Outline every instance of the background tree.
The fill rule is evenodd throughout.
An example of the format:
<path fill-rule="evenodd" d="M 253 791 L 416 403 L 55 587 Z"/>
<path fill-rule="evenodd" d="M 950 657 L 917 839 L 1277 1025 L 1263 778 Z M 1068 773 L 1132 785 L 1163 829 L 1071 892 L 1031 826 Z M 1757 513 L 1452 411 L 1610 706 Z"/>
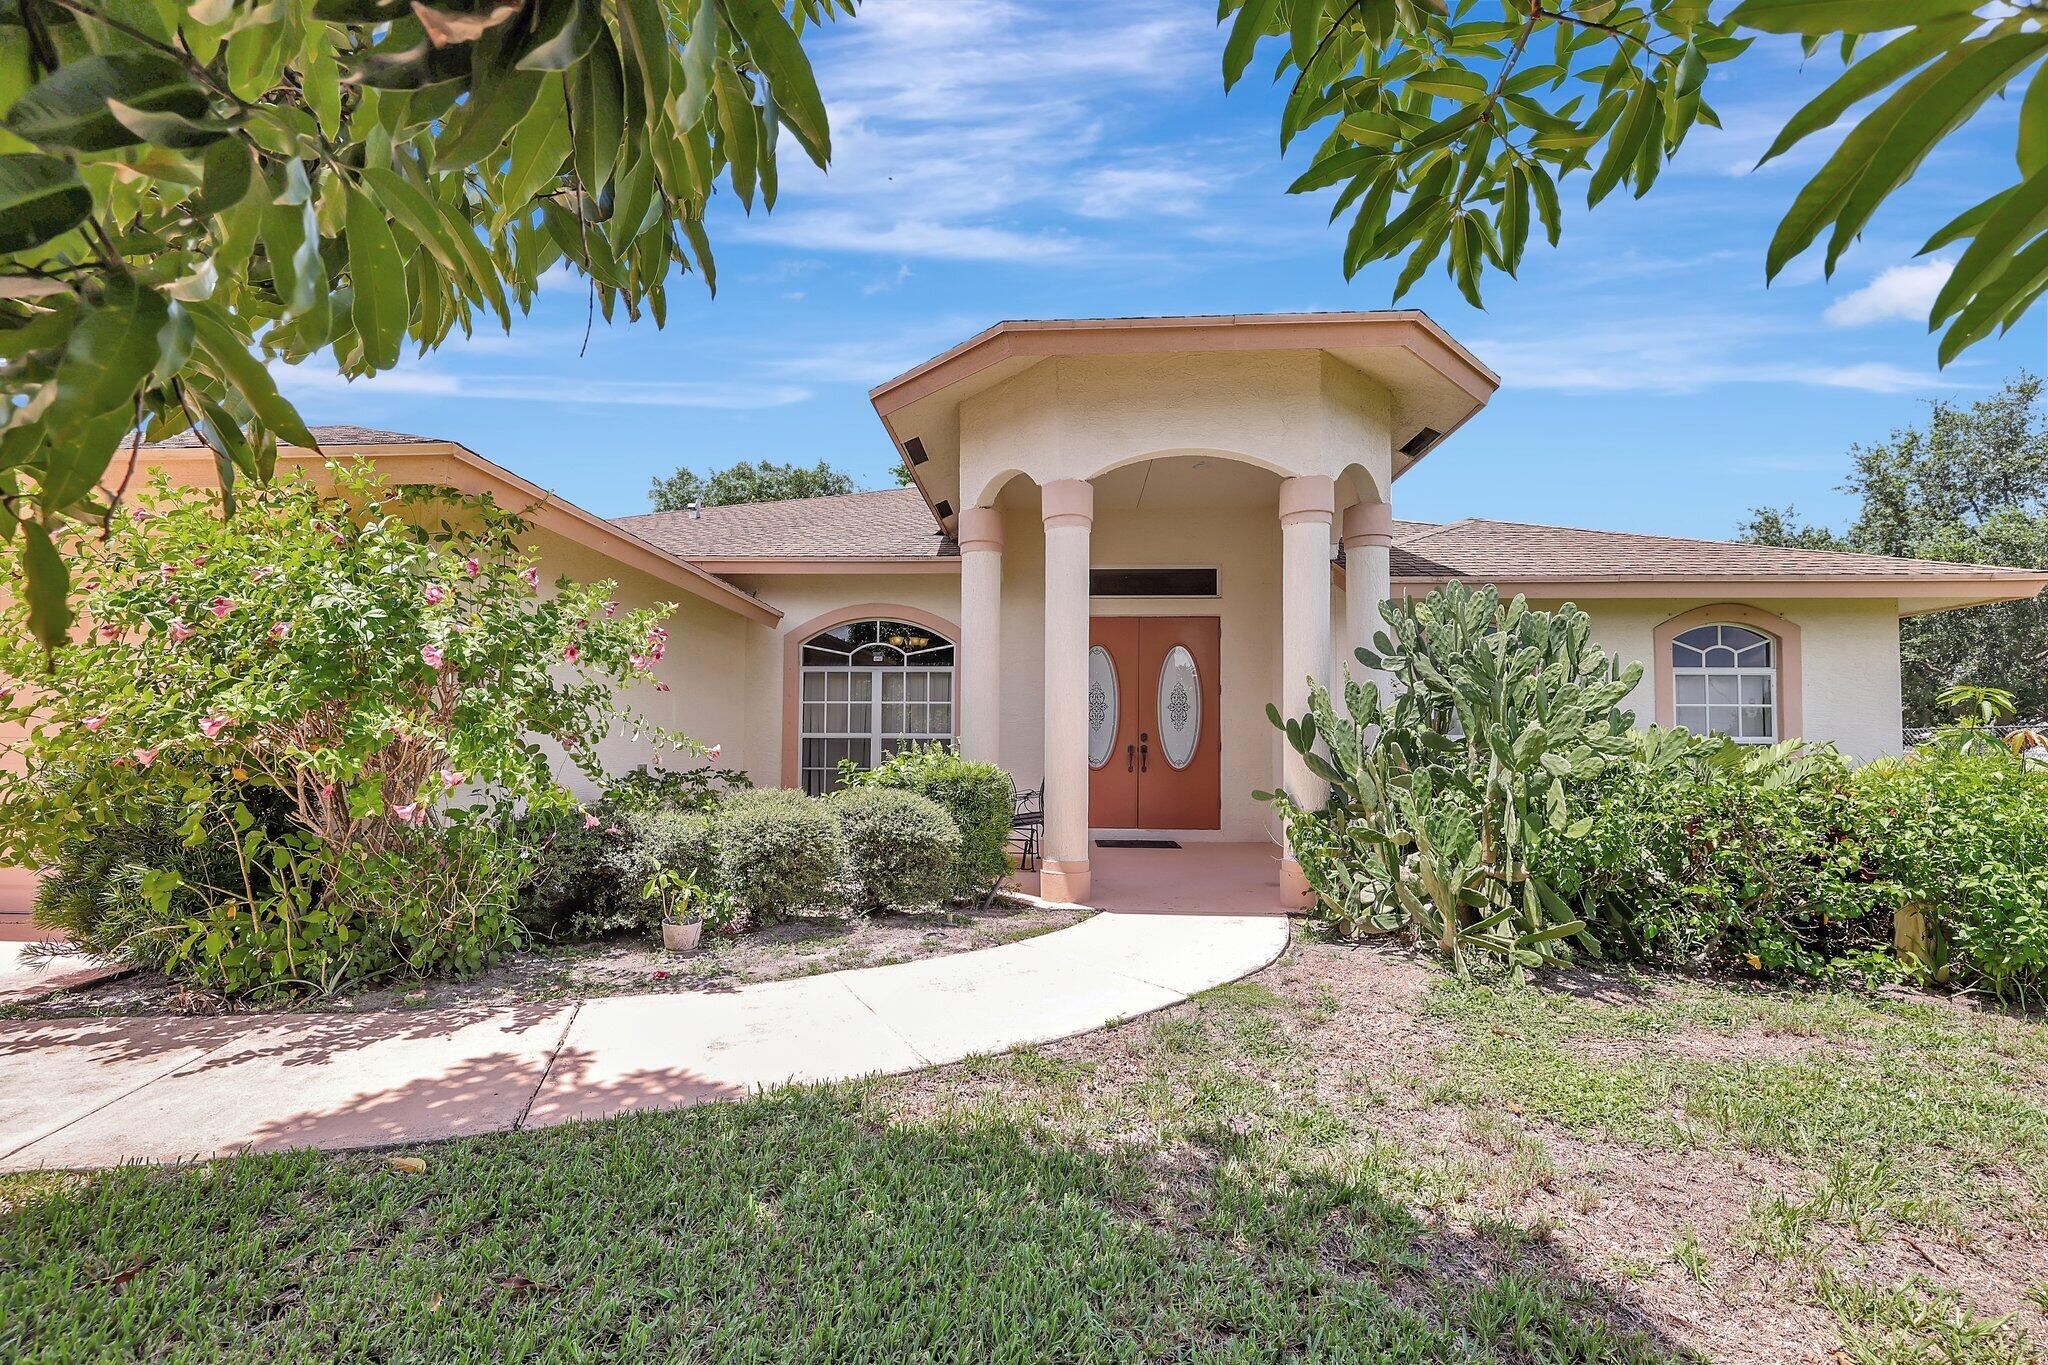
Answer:
<path fill-rule="evenodd" d="M 1487 268 L 1515 273 L 1535 222 L 1557 244 L 1564 182 L 1581 178 L 1590 207 L 1625 185 L 1640 198 L 1697 124 L 1719 125 L 1706 95 L 1712 68 L 1740 57 L 1754 40 L 1739 31 L 1803 35 L 1809 53 L 1833 39 L 1845 72 L 1791 117 L 1764 156 L 1766 162 L 1858 110 L 1846 138 L 1797 194 L 1767 251 L 1770 277 L 1829 232 L 1824 264 L 1830 272 L 1886 199 L 1910 180 L 1928 154 L 2006 89 L 2032 76 L 2017 117 L 2017 184 L 1959 213 L 1922 250 L 1969 242 L 1931 311 L 1930 328 L 1950 325 L 1938 349 L 1942 361 L 2022 316 L 2048 287 L 2048 83 L 2039 74 L 2048 55 L 2048 2 L 2033 0 L 1747 0 L 1716 20 L 1710 0 L 1463 0 L 1447 10 L 1444 0 L 1223 0 L 1219 17 L 1231 25 L 1222 63 L 1226 88 L 1240 79 L 1263 49 L 1290 88 L 1281 119 L 1281 147 L 1312 127 L 1325 130 L 1295 193 L 1341 186 L 1331 217 L 1353 215 L 1342 259 L 1348 276 L 1372 261 L 1408 254 L 1393 295 L 1397 300 L 1438 259 L 1474 307 Z"/>
<path fill-rule="evenodd" d="M 684 467 L 666 477 L 653 479 L 650 489 L 651 510 L 662 512 L 686 510 L 694 503 L 705 507 L 840 495 L 856 491 L 852 477 L 821 460 L 810 467 L 764 460 L 759 462 L 742 461 L 704 476 Z"/>
<path fill-rule="evenodd" d="M 530 305 L 543 272 L 564 259 L 591 280 L 593 310 L 665 320 L 671 270 L 715 271 L 702 217 L 720 180 L 748 207 L 775 202 L 777 138 L 785 132 L 821 167 L 830 155 L 825 110 L 799 39 L 808 26 L 853 8 L 853 0 L 282 0 L 15 0 L 0 30 L 0 534 L 19 541 L 31 630 L 48 645 L 64 637 L 71 612 L 62 525 L 107 517 L 141 443 L 195 427 L 217 454 L 223 477 L 269 475 L 279 440 L 311 447 L 312 436 L 276 388 L 264 361 L 299 362 L 324 352 L 351 378 L 391 368 L 409 344 L 424 353 L 485 315 L 504 328 Z M 129 468 L 109 470 L 125 444 Z"/>
<path fill-rule="evenodd" d="M 1794 509 L 1756 509 L 1742 529 L 1743 539 L 1763 543 L 2048 570 L 2048 404 L 2043 403 L 2041 378 L 2021 373 L 1994 395 L 1965 407 L 1938 400 L 1926 425 L 1895 430 L 1885 442 L 1851 449 L 1854 472 L 1842 489 L 1861 498 L 1860 512 L 1845 534 L 1799 521 Z M 2048 716 L 2048 602 L 2039 599 L 1933 614 L 1901 623 L 1906 724 L 1929 726 L 1950 717 L 1938 700 L 1944 690 L 1959 684 L 1993 685 L 2013 693 L 2021 716 Z"/>

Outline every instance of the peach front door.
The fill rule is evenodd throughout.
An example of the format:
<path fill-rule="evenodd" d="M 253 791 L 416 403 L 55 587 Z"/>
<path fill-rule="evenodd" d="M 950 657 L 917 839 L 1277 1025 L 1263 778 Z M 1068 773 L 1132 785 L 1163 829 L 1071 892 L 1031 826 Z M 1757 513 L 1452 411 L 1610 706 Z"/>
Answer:
<path fill-rule="evenodd" d="M 1220 625 L 1217 617 L 1093 617 L 1088 672 L 1089 702 L 1090 826 L 1108 829 L 1206 830 L 1220 828 L 1220 758 L 1218 669 L 1220 656 Z"/>

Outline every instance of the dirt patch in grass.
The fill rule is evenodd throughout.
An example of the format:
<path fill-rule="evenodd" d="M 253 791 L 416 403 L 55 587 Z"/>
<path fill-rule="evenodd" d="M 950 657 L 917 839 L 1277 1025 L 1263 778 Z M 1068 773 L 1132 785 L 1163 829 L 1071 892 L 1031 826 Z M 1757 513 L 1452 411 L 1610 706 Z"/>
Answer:
<path fill-rule="evenodd" d="M 1066 928 L 1088 917 L 1085 911 L 1000 902 L 985 909 L 963 907 L 952 913 L 879 914 L 853 919 L 796 919 L 768 925 L 733 939 L 708 937 L 696 953 L 669 954 L 654 939 L 631 936 L 591 943 L 543 945 L 516 953 L 474 979 L 411 982 L 324 1000 L 255 1005 L 188 990 L 154 975 L 138 974 L 8 1010 L 9 1017 L 38 1018 L 92 1015 L 178 1015 L 259 1012 L 348 1012 L 461 1007 L 477 1009 L 622 994 L 732 990 L 746 984 L 911 961 L 995 946 Z"/>
<path fill-rule="evenodd" d="M 2040 1362 L 2048 1328 L 2048 1167 L 2048 1024 L 1931 996 L 1776 991 L 1744 983 L 1583 971 L 1531 990 L 1456 983 L 1429 961 L 1387 945 L 1345 946 L 1298 938 L 1265 972 L 1115 1030 L 884 1083 L 883 1104 L 904 1122 L 1002 1114 L 1104 1150 L 1136 1151 L 1164 1198 L 1151 1218 L 1184 1231 L 1214 1225 L 1218 1185 L 1301 1192 L 1336 1179 L 1351 1193 L 1327 1211 L 1309 1200 L 1327 1263 L 1375 1278 L 1419 1312 L 1441 1284 L 1514 1285 L 1533 1275 L 1601 1319 L 1717 1361 Z M 1410 1233 L 1389 1238 L 1384 1216 L 1356 1217 L 1360 1189 L 1416 1221 Z"/>

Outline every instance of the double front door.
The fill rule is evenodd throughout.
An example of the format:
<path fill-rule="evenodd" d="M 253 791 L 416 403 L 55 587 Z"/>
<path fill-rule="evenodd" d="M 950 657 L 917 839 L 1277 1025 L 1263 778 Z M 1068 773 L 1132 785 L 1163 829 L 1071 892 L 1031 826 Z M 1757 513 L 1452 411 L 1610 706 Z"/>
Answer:
<path fill-rule="evenodd" d="M 1091 621 L 1088 685 L 1090 826 L 1099 829 L 1203 830 L 1220 828 L 1219 621 L 1217 617 L 1094 617 Z"/>

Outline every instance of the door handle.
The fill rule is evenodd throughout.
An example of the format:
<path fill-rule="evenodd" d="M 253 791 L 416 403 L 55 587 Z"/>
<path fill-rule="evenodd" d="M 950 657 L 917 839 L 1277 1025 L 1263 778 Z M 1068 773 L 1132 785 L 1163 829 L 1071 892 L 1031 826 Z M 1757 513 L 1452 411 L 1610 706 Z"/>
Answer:
<path fill-rule="evenodd" d="M 1135 771 L 1133 763 L 1133 758 L 1135 751 L 1135 746 L 1127 744 L 1127 773 Z"/>
<path fill-rule="evenodd" d="M 1140 766 L 1139 770 L 1141 774 L 1149 770 L 1149 733 L 1141 733 L 1139 749 Z"/>

